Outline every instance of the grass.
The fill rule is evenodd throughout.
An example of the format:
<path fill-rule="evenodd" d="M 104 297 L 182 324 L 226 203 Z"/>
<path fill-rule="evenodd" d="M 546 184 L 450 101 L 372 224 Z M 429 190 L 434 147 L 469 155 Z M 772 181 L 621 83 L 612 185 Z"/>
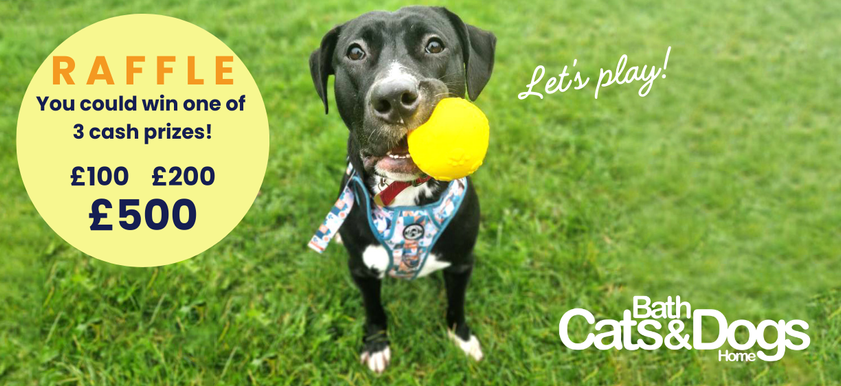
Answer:
<path fill-rule="evenodd" d="M 487 356 L 482 363 L 473 363 L 445 339 L 443 281 L 437 276 L 411 283 L 390 280 L 384 288 L 394 354 L 392 368 L 376 377 L 357 362 L 364 311 L 346 269 L 344 251 L 334 246 L 322 257 L 309 252 L 304 245 L 332 202 L 343 165 L 346 130 L 335 113 L 325 117 L 307 72 L 307 57 L 330 27 L 371 9 L 397 9 L 403 3 L 232 1 L 140 1 L 130 5 L 115 1 L 86 0 L 79 2 L 0 2 L 0 244 L 0 384 L 565 384 L 837 384 L 841 378 L 841 189 L 839 128 L 841 3 L 835 2 L 658 2 L 646 1 L 492 3 L 470 0 L 450 7 L 466 21 L 493 30 L 499 39 L 494 77 L 477 102 L 492 122 L 491 148 L 486 164 L 475 176 L 483 207 L 483 221 L 467 312 Z M 90 258 L 63 242 L 39 217 L 22 186 L 15 154 L 15 125 L 21 98 L 37 67 L 61 41 L 83 27 L 106 17 L 140 12 L 171 15 L 199 25 L 225 41 L 248 66 L 264 96 L 271 126 L 271 155 L 261 194 L 241 224 L 226 239 L 204 254 L 175 265 L 149 269 L 119 267 Z M 556 325 L 565 311 L 579 306 L 601 318 L 619 318 L 636 294 L 659 300 L 677 294 L 697 308 L 720 309 L 730 320 L 805 319 L 812 346 L 774 363 L 719 363 L 715 351 L 571 351 L 561 346 Z M 610 86 L 592 99 L 599 68 L 612 68 L 623 53 L 631 64 L 661 64 L 667 47 L 672 46 L 666 79 L 658 79 L 646 98 L 636 96 L 639 85 Z M 577 58 L 581 73 L 595 79 L 582 91 L 518 100 L 537 63 L 556 74 Z"/>

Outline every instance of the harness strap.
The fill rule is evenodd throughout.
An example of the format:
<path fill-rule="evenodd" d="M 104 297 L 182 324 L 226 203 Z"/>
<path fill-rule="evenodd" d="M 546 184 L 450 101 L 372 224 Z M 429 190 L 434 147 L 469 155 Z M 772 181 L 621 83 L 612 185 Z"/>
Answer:
<path fill-rule="evenodd" d="M 351 178 L 319 228 L 308 244 L 309 247 L 319 253 L 322 253 L 332 239 L 338 232 L 351 210 L 354 204 L 355 198 L 352 188 L 353 178 Z"/>
<path fill-rule="evenodd" d="M 385 248 L 389 257 L 388 266 L 385 270 L 390 276 L 412 280 L 419 275 L 431 250 L 458 210 L 467 188 L 467 178 L 451 181 L 446 190 L 437 202 L 420 206 L 407 206 L 389 207 L 379 204 L 377 199 L 370 194 L 360 176 L 349 167 L 349 178 L 338 199 L 307 246 L 321 254 L 344 223 L 355 204 L 361 205 L 360 209 L 365 215 L 369 228 L 380 245 Z M 404 182 L 407 186 L 393 189 L 393 196 L 414 183 L 423 183 L 430 178 L 425 177 L 411 182 Z"/>

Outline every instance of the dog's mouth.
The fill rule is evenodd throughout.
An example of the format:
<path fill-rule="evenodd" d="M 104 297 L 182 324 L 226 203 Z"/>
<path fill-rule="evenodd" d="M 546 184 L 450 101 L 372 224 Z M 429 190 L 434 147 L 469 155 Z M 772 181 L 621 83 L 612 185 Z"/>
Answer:
<path fill-rule="evenodd" d="M 367 167 L 372 167 L 375 173 L 388 178 L 398 180 L 411 180 L 417 178 L 422 173 L 413 160 L 409 151 L 407 137 L 404 135 L 397 143 L 397 144 L 387 151 L 385 155 L 378 156 L 374 155 L 363 155 L 363 160 Z"/>
<path fill-rule="evenodd" d="M 414 162 L 408 150 L 407 134 L 420 126 L 428 120 L 438 103 L 442 98 L 448 95 L 447 87 L 442 81 L 435 79 L 425 79 L 420 82 L 420 89 L 425 102 L 420 104 L 416 113 L 409 117 L 399 124 L 382 124 L 369 115 L 366 119 L 370 119 L 371 131 L 364 131 L 358 139 L 362 149 L 361 154 L 365 169 L 388 179 L 403 181 L 411 181 L 425 175 Z M 369 142 L 372 136 L 381 140 L 373 142 Z M 397 142 L 391 142 L 398 138 Z"/>

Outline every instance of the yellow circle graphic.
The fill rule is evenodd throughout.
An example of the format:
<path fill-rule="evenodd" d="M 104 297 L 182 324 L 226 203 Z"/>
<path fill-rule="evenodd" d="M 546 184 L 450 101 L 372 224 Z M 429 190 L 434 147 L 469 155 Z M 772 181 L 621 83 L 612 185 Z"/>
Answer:
<path fill-rule="evenodd" d="M 269 146 L 268 119 L 259 89 L 243 63 L 223 42 L 199 27 L 178 19 L 157 15 L 126 15 L 101 21 L 74 34 L 54 50 L 37 71 L 24 96 L 17 125 L 17 154 L 22 178 L 30 198 L 48 225 L 69 244 L 94 257 L 115 264 L 130 266 L 159 266 L 188 259 L 210 248 L 228 234 L 244 217 L 257 195 L 266 170 Z"/>

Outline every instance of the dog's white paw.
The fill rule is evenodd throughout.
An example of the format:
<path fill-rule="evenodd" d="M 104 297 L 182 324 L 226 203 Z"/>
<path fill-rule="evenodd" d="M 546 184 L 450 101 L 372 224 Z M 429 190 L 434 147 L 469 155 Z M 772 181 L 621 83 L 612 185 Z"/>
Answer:
<path fill-rule="evenodd" d="M 334 239 L 333 240 L 338 244 L 342 245 L 343 243 L 343 241 L 341 235 L 337 233 L 334 237 Z"/>
<path fill-rule="evenodd" d="M 391 357 L 390 349 L 388 346 L 383 349 L 379 351 L 371 353 L 367 351 L 363 352 L 360 358 L 361 363 L 366 364 L 370 370 L 378 374 L 382 373 L 386 368 L 389 365 Z"/>
<path fill-rule="evenodd" d="M 482 361 L 483 355 L 480 345 L 480 343 L 476 336 L 471 334 L 469 340 L 465 341 L 460 338 L 454 333 L 452 331 L 448 331 L 448 335 L 452 341 L 453 341 L 457 344 L 459 348 L 472 358 L 477 361 Z"/>

